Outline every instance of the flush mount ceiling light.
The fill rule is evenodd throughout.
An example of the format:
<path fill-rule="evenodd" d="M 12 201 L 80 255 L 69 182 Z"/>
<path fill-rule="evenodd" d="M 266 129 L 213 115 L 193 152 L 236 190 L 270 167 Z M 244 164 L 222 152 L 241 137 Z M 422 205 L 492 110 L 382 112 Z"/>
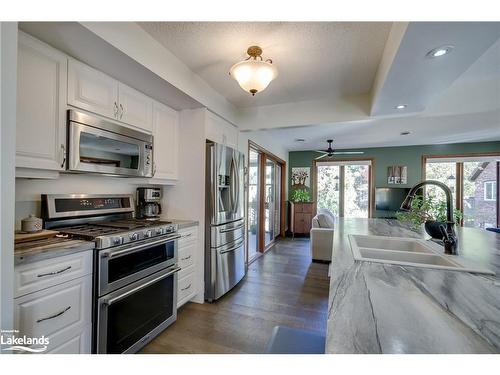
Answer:
<path fill-rule="evenodd" d="M 396 106 L 395 105 L 395 109 L 401 110 L 406 108 L 408 106 L 405 104 L 401 104 Z"/>
<path fill-rule="evenodd" d="M 266 89 L 270 82 L 277 77 L 278 73 L 277 69 L 273 64 L 271 59 L 263 60 L 262 56 L 262 49 L 258 46 L 252 46 L 247 49 L 248 58 L 232 66 L 229 73 L 238 83 L 242 89 L 252 94 L 252 96 Z"/>
<path fill-rule="evenodd" d="M 434 58 L 441 57 L 445 55 L 450 53 L 454 48 L 454 46 L 448 45 L 447 46 L 443 46 L 435 48 L 429 51 L 426 55 L 429 58 Z"/>

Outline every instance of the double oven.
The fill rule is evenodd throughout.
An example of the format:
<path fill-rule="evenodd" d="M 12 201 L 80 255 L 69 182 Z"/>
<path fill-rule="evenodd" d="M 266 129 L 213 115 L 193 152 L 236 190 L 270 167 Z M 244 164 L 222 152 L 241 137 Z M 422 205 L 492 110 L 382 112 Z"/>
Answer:
<path fill-rule="evenodd" d="M 177 272 L 181 269 L 176 266 L 177 262 L 177 240 L 179 236 L 174 233 L 156 241 L 120 246 L 115 248 L 99 251 L 98 256 L 97 288 L 98 296 L 96 303 L 96 321 L 95 344 L 97 353 L 132 353 L 138 350 L 176 320 L 177 314 L 176 306 L 177 296 Z"/>
<path fill-rule="evenodd" d="M 133 353 L 138 351 L 158 334 L 177 319 L 177 273 L 180 269 L 177 265 L 178 254 L 177 243 L 179 237 L 176 224 L 162 221 L 152 221 L 137 219 L 133 216 L 134 207 L 132 195 L 102 195 L 71 194 L 67 195 L 42 195 L 42 215 L 47 229 L 56 229 L 65 236 L 95 242 L 94 258 L 93 305 L 93 353 Z"/>

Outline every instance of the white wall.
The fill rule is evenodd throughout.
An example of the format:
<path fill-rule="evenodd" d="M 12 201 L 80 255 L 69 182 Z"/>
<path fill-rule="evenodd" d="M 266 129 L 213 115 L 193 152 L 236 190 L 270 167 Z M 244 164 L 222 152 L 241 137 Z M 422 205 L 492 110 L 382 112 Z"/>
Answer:
<path fill-rule="evenodd" d="M 26 179 L 16 179 L 16 205 L 15 209 L 16 213 L 16 227 L 19 228 L 21 219 L 32 213 L 40 216 L 40 198 L 41 194 L 68 194 L 72 193 L 91 194 L 134 194 L 138 184 L 132 183 L 130 179 L 125 178 L 111 177 L 87 174 L 61 174 L 60 179 L 50 180 Z"/>
<path fill-rule="evenodd" d="M 205 208 L 205 116 L 203 110 L 185 110 L 180 112 L 179 147 L 179 169 L 178 176 L 179 180 L 176 186 L 165 187 L 162 207 L 166 215 L 171 218 L 195 220 L 199 221 L 199 241 L 195 257 L 197 259 L 196 270 L 197 277 L 195 281 L 197 294 L 193 301 L 203 304 L 204 298 L 204 242 Z"/>
<path fill-rule="evenodd" d="M 8 330 L 13 328 L 13 270 L 14 226 L 14 192 L 15 160 L 16 88 L 17 66 L 17 23 L 11 23 L 1 22 L 0 27 L 0 329 Z"/>

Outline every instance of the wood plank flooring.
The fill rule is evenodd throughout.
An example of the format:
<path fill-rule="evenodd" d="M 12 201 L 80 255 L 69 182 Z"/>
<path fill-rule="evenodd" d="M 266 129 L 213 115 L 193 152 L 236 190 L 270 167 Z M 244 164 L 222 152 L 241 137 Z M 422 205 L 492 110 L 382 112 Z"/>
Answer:
<path fill-rule="evenodd" d="M 177 321 L 144 348 L 140 353 L 264 353 L 273 328 L 277 325 L 283 325 L 325 332 L 326 328 L 329 284 L 328 264 L 312 263 L 309 254 L 309 239 L 286 239 L 280 241 L 264 255 L 250 264 L 247 276 L 231 291 L 214 304 L 203 304 L 189 303 L 179 309 Z"/>

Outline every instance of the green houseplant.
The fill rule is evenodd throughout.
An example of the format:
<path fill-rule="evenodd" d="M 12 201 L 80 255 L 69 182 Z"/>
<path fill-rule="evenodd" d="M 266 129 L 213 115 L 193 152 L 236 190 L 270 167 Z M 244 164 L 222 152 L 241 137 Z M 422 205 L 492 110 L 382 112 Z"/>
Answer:
<path fill-rule="evenodd" d="M 411 209 L 406 212 L 397 212 L 396 215 L 397 219 L 403 221 L 411 223 L 414 229 L 418 229 L 423 224 L 426 231 L 433 238 L 441 239 L 442 235 L 438 226 L 446 224 L 446 201 L 437 199 L 431 195 L 427 197 L 416 196 L 411 204 Z M 462 218 L 462 213 L 455 208 L 453 214 L 455 223 L 459 223 Z"/>
<path fill-rule="evenodd" d="M 300 202 L 309 202 L 310 200 L 310 195 L 308 191 L 304 189 L 299 189 L 292 191 L 290 200 L 295 203 Z"/>

